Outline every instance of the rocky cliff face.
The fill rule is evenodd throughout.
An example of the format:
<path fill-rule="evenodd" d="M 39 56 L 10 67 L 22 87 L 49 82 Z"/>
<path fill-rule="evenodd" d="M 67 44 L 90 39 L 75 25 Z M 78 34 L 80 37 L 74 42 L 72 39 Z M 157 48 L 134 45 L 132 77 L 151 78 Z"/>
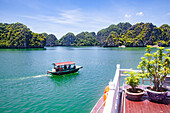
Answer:
<path fill-rule="evenodd" d="M 126 39 L 123 43 L 127 46 L 141 46 L 152 45 L 167 46 L 169 45 L 168 42 L 165 44 L 165 43 L 161 45 L 162 42 L 166 41 L 168 41 L 168 37 L 167 39 L 169 32 L 168 34 L 169 30 L 169 26 L 167 24 L 165 28 L 159 28 L 154 25 L 151 23 L 139 23 L 137 24 L 136 24 L 131 27 L 127 30 L 127 32 L 122 35 L 124 39 L 125 38 Z M 164 33 L 164 37 L 163 35 Z M 164 30 L 165 29 L 167 30 Z M 128 42 L 130 43 L 127 43 Z"/>
<path fill-rule="evenodd" d="M 77 46 L 95 46 L 99 45 L 99 44 L 96 38 L 97 37 L 95 33 L 96 32 L 89 32 L 91 33 L 87 32 L 81 32 L 80 34 L 76 35 L 76 39 L 75 44 Z"/>
<path fill-rule="evenodd" d="M 73 33 L 69 33 L 63 36 L 60 40 L 60 45 L 65 46 L 95 46 L 99 45 L 98 41 L 97 41 L 95 32 L 89 32 L 91 33 L 87 32 L 82 32 L 80 33 L 75 36 Z"/>
<path fill-rule="evenodd" d="M 20 23 L 9 24 L 5 23 L 0 23 L 0 48 L 42 48 L 44 47 L 46 43 L 46 39 L 43 34 L 40 34 L 32 32 L 29 28 L 26 28 L 28 27 Z"/>
<path fill-rule="evenodd" d="M 127 23 L 121 23 L 117 24 L 117 27 L 122 29 L 122 32 L 125 33 L 126 33 L 126 32 L 132 25 L 130 23 L 126 22 Z"/>
<path fill-rule="evenodd" d="M 124 45 L 128 47 L 143 47 L 147 45 L 169 46 L 170 46 L 170 26 L 166 24 L 163 25 L 159 27 L 157 27 L 151 23 L 138 23 L 132 26 L 130 23 L 120 23 L 116 25 L 111 25 L 107 28 L 101 30 L 97 32 L 97 36 L 95 32 L 82 32 L 76 35 L 76 36 L 72 33 L 68 33 L 65 35 L 59 40 L 52 34 L 49 35 L 45 33 L 39 34 L 33 32 L 28 28 L 24 25 L 20 23 L 10 24 L 6 24 L 0 23 L 0 47 L 3 48 L 29 48 L 36 47 L 53 46 L 61 45 L 62 46 L 98 46 L 117 47 L 123 45 Z"/>
<path fill-rule="evenodd" d="M 166 24 L 161 26 L 162 27 L 157 27 L 151 23 L 138 23 L 123 31 L 124 32 L 120 34 L 114 31 L 114 34 L 112 30 L 106 39 L 105 38 L 105 42 L 104 46 L 111 46 L 115 47 L 119 46 L 124 45 L 128 47 L 143 47 L 147 45 L 152 45 L 165 46 L 169 46 L 170 40 L 169 41 L 170 30 L 170 26 Z"/>
<path fill-rule="evenodd" d="M 126 33 L 128 29 L 132 26 L 130 23 L 126 22 L 127 23 L 120 23 L 116 25 L 113 24 L 111 25 L 107 28 L 103 29 L 98 32 L 97 33 L 97 39 L 102 46 L 113 46 L 114 47 L 115 45 L 116 47 L 119 42 L 115 42 L 115 39 L 114 42 L 110 40 L 113 40 L 111 38 L 111 34 L 109 33 L 114 32 L 118 35 L 121 35 L 122 33 Z M 110 38 L 108 41 L 108 36 Z M 107 45 L 106 43 L 107 41 Z"/>
<path fill-rule="evenodd" d="M 47 33 L 43 33 L 46 38 L 46 46 L 52 46 L 50 47 L 54 46 L 58 46 L 59 44 L 59 42 L 55 35 L 51 34 L 48 35 Z"/>
<path fill-rule="evenodd" d="M 166 24 L 163 24 L 162 26 L 160 26 L 160 28 L 162 32 L 162 35 L 161 35 L 160 40 L 162 40 L 162 41 L 159 41 L 159 43 L 158 44 L 159 46 L 170 46 L 170 26 Z M 157 32 L 156 32 L 157 33 Z M 164 41 L 163 41 L 164 40 Z"/>
<path fill-rule="evenodd" d="M 107 38 L 112 31 L 116 32 L 117 34 L 121 34 L 122 33 L 122 29 L 117 26 L 113 24 L 114 25 L 111 25 L 107 28 L 103 29 L 98 32 L 97 33 L 97 39 L 99 42 L 99 44 L 100 42 L 102 46 L 103 45 L 105 44 L 106 37 Z"/>
<path fill-rule="evenodd" d="M 97 45 L 111 47 L 117 47 L 123 45 L 127 46 L 128 47 L 143 47 L 147 45 L 151 45 L 168 46 L 170 45 L 170 39 L 169 41 L 170 33 L 170 26 L 166 24 L 162 25 L 161 27 L 157 27 L 151 23 L 144 23 L 140 22 L 142 23 L 138 23 L 132 26 L 130 23 L 120 23 L 116 25 L 111 25 L 107 28 L 103 29 L 98 32 L 97 31 L 97 35 L 93 32 L 91 33 L 87 32 L 83 32 L 75 36 L 74 35 L 73 33 L 69 33 L 64 36 L 63 37 L 60 41 L 60 44 L 63 45 L 84 46 L 92 46 Z"/>
<path fill-rule="evenodd" d="M 74 43 L 76 39 L 75 35 L 72 33 L 67 33 L 67 34 L 63 36 L 60 40 L 60 45 L 65 46 L 72 46 Z"/>

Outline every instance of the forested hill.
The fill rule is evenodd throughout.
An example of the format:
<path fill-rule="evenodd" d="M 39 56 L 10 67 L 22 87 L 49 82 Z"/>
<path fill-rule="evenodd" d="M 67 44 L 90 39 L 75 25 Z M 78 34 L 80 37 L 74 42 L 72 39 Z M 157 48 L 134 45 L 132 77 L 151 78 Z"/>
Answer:
<path fill-rule="evenodd" d="M 26 26 L 20 23 L 9 24 L 5 23 L 0 23 L 0 48 L 43 48 L 45 46 L 46 42 L 46 37 L 42 34 L 35 33 L 33 32 Z"/>
<path fill-rule="evenodd" d="M 42 33 L 46 38 L 46 45 L 44 46 L 58 46 L 59 45 L 59 41 L 56 36 L 52 34 Z"/>
<path fill-rule="evenodd" d="M 127 46 L 128 47 L 144 47 L 147 45 L 169 46 L 170 46 L 170 26 L 166 24 L 163 25 L 159 27 L 157 27 L 151 23 L 138 23 L 134 25 L 129 24 L 131 23 L 125 22 L 127 23 L 120 23 L 116 25 L 111 25 L 107 28 L 101 30 L 97 32 L 97 34 L 93 33 L 95 32 L 88 33 L 90 32 L 83 32 L 75 36 L 73 33 L 68 33 L 62 37 L 59 41 L 59 45 L 70 46 L 97 46 L 97 45 L 109 47 L 117 47 L 123 45 Z"/>
<path fill-rule="evenodd" d="M 168 46 L 170 46 L 170 26 L 166 24 L 163 25 L 159 27 L 157 27 L 151 23 L 138 23 L 128 28 L 124 33 L 120 33 L 111 31 L 107 38 L 106 37 L 104 45 L 107 46 L 119 46 L 123 45 L 133 47 L 142 47 L 148 45 Z"/>
<path fill-rule="evenodd" d="M 113 47 L 117 47 L 123 45 L 127 46 L 128 47 L 144 47 L 147 45 L 169 46 L 170 46 L 170 26 L 166 24 L 163 25 L 159 27 L 157 27 L 151 23 L 138 23 L 134 25 L 129 24 L 131 23 L 125 22 L 127 23 L 120 23 L 116 25 L 113 24 L 108 27 L 97 32 L 97 34 L 94 32 L 82 32 L 76 35 L 70 32 L 65 35 L 59 40 L 57 39 L 55 35 L 51 34 L 44 33 L 40 34 L 32 32 L 28 27 L 20 23 L 8 24 L 4 23 L 0 23 L 0 48 L 35 48 L 47 46 L 98 46 Z"/>
<path fill-rule="evenodd" d="M 86 32 L 82 32 L 76 35 L 76 36 L 72 33 L 68 33 L 62 37 L 59 41 L 59 45 L 68 46 L 96 46 L 100 45 L 99 40 L 98 42 L 97 37 L 95 33 L 96 32 L 90 32 L 92 33 Z"/>

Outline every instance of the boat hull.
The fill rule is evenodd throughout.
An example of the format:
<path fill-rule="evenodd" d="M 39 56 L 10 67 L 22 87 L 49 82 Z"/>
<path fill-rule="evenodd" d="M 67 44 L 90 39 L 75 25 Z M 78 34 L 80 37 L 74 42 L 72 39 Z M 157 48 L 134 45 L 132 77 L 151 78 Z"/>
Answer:
<path fill-rule="evenodd" d="M 68 70 L 58 71 L 56 72 L 48 71 L 47 74 L 49 73 L 55 75 L 61 75 L 73 73 L 77 72 L 79 69 L 80 68 L 76 69 L 72 69 Z"/>

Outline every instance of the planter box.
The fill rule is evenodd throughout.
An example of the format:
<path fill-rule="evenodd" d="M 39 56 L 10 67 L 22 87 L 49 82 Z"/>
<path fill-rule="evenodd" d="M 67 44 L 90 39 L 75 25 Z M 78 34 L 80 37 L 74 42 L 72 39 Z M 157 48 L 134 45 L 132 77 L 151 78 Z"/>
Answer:
<path fill-rule="evenodd" d="M 170 90 L 170 76 L 167 76 L 165 80 L 164 87 L 165 88 L 169 90 Z"/>
<path fill-rule="evenodd" d="M 167 91 L 165 92 L 161 92 L 153 91 L 149 89 L 148 88 L 149 88 L 151 87 L 147 87 L 147 88 L 146 90 L 148 95 L 151 100 L 157 102 L 161 102 L 166 99 L 168 92 Z"/>
<path fill-rule="evenodd" d="M 144 94 L 145 93 L 142 89 L 138 89 L 138 90 L 142 90 L 142 92 L 140 93 L 133 93 L 128 91 L 128 89 L 125 90 L 127 91 L 125 91 L 128 99 L 130 100 L 139 101 L 143 98 L 142 97 Z"/>

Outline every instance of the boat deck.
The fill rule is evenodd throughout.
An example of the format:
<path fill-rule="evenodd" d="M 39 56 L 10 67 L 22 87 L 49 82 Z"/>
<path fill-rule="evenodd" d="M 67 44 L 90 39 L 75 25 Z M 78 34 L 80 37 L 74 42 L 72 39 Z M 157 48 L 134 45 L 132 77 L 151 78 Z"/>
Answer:
<path fill-rule="evenodd" d="M 146 93 L 144 96 L 143 96 L 141 101 L 132 101 L 126 98 L 126 94 L 124 94 L 125 98 L 125 105 L 119 96 L 120 101 L 122 101 L 122 104 L 126 106 L 124 107 L 123 105 L 122 113 L 170 113 L 170 92 L 168 92 L 168 94 L 167 98 L 164 102 L 160 103 L 152 102 L 147 95 Z M 104 107 L 103 105 L 102 107 L 103 101 L 103 96 L 102 96 L 97 103 L 94 108 L 91 112 L 92 113 L 103 113 Z M 120 108 L 118 109 L 119 113 L 121 112 Z M 125 112 L 124 110 L 125 107 Z M 119 106 L 121 106 L 120 104 Z"/>
<path fill-rule="evenodd" d="M 90 112 L 93 113 L 102 113 L 104 109 L 104 106 L 101 104 L 103 104 L 104 94 L 98 101 L 94 107 L 94 109 Z"/>
<path fill-rule="evenodd" d="M 108 98 L 107 96 L 105 107 L 103 105 L 103 97 L 100 98 L 100 99 L 94 107 L 91 112 L 92 113 L 170 113 L 170 80 L 166 78 L 164 86 L 165 87 L 168 89 L 168 94 L 166 98 L 162 103 L 152 102 L 148 96 L 146 91 L 144 96 L 143 96 L 141 101 L 132 101 L 128 99 L 127 98 L 125 92 L 124 94 L 124 90 L 130 88 L 130 86 L 125 83 L 125 78 L 128 76 L 123 72 L 129 72 L 133 71 L 139 73 L 137 72 L 141 72 L 141 70 L 123 69 L 120 69 L 120 64 L 117 64 L 116 69 L 117 67 L 113 81 L 110 81 L 109 84 L 109 89 Z M 140 81 L 142 81 L 140 85 L 138 87 L 145 90 L 146 87 L 151 86 L 152 80 L 148 79 L 143 79 Z M 123 84 L 121 87 L 121 77 L 123 77 Z M 145 83 L 149 84 L 150 81 L 150 84 L 151 85 L 146 85 L 143 83 Z"/>
<path fill-rule="evenodd" d="M 170 98 L 168 95 L 167 98 L 164 102 L 160 103 L 152 102 L 146 94 L 145 96 L 143 96 L 141 101 L 134 101 L 128 100 L 126 97 L 125 102 L 125 113 L 170 113 Z"/>

